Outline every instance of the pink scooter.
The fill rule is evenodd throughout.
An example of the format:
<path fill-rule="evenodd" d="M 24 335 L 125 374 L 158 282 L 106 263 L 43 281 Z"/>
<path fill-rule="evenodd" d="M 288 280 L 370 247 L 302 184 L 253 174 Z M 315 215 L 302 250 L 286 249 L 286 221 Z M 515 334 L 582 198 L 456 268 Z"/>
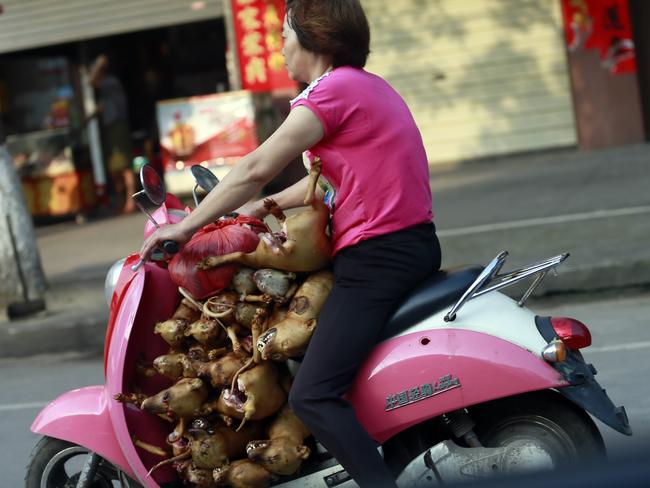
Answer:
<path fill-rule="evenodd" d="M 565 260 L 568 255 L 560 255 L 505 274 L 499 274 L 508 254 L 504 251 L 484 268 L 471 268 L 433 275 L 405 298 L 383 330 L 382 336 L 359 370 L 356 381 L 347 396 L 363 425 L 375 440 L 402 487 L 426 486 L 535 469 L 555 468 L 606 455 L 603 440 L 589 413 L 619 432 L 632 435 L 624 407 L 615 407 L 594 378 L 595 368 L 585 363 L 579 350 L 591 344 L 590 332 L 584 324 L 569 318 L 537 316 L 522 305 L 546 274 Z M 150 361 L 167 351 L 168 345 L 152 331 L 155 323 L 170 317 L 182 297 L 165 268 L 154 263 L 139 264 L 137 254 L 117 262 L 107 276 L 107 295 L 111 300 L 104 355 L 105 385 L 87 387 L 64 393 L 41 411 L 30 429 L 44 436 L 34 449 L 26 477 L 26 488 L 149 487 L 167 488 L 184 486 L 171 466 L 147 473 L 161 459 L 136 447 L 134 437 L 149 444 L 164 445 L 170 425 L 157 417 L 112 399 L 118 393 L 130 391 L 140 358 Z M 278 488 L 356 486 L 339 463 L 315 440 L 311 455 L 295 477 L 284 477 L 275 483 Z M 158 176 L 144 169 L 141 177 L 146 193 L 162 206 L 150 216 L 159 224 L 176 221 L 184 214 L 166 193 Z M 527 278 L 533 278 L 532 285 L 517 303 L 498 290 Z M 160 378 L 137 378 L 144 393 L 156 393 L 168 385 Z M 198 171 L 200 185 L 209 190 L 213 183 Z M 298 362 L 290 361 L 290 369 L 300 367 Z"/>

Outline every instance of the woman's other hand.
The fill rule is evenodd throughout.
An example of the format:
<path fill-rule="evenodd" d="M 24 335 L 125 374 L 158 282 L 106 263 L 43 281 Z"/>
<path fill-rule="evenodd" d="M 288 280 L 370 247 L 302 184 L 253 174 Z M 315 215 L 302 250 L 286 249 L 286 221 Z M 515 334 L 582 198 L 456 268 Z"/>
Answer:
<path fill-rule="evenodd" d="M 252 201 L 245 204 L 235 211 L 239 214 L 257 218 L 263 220 L 268 214 L 268 212 L 264 206 L 263 200 L 255 200 L 257 201 Z"/>
<path fill-rule="evenodd" d="M 163 243 L 166 241 L 173 241 L 177 243 L 180 248 L 191 239 L 193 232 L 187 231 L 181 223 L 166 225 L 158 229 L 145 240 L 139 253 L 140 258 L 145 261 L 149 260 L 152 252 L 157 248 L 162 248 Z"/>

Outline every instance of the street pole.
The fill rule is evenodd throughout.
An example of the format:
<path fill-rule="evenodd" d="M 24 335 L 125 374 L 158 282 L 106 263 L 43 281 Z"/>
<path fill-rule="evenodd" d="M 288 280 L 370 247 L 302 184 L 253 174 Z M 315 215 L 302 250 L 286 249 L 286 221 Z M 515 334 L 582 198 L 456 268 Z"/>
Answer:
<path fill-rule="evenodd" d="M 223 7 L 227 44 L 226 62 L 229 82 L 231 91 L 242 90 L 242 82 L 241 80 L 236 37 L 231 0 L 223 0 Z"/>

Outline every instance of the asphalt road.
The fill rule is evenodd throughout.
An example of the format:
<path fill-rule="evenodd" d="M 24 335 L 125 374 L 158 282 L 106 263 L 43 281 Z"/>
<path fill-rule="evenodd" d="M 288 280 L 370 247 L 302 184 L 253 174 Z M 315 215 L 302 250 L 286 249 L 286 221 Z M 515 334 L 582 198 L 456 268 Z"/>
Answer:
<path fill-rule="evenodd" d="M 616 209 L 650 205 L 650 196 L 647 190 L 650 179 L 648 168 L 648 145 L 587 152 L 564 150 L 526 154 L 483 161 L 472 161 L 460 166 L 434 166 L 431 171 L 431 185 L 436 225 L 439 230 L 443 230 L 503 222 L 589 212 L 602 209 Z"/>
<path fill-rule="evenodd" d="M 650 329 L 648 322 L 650 315 L 650 292 L 635 292 L 631 296 L 567 297 L 530 303 L 531 309 L 540 314 L 572 316 L 581 320 L 590 327 L 594 344 L 584 352 L 586 359 L 594 363 L 599 372 L 597 378 L 617 405 L 625 404 L 635 436 L 627 438 L 598 422 L 599 427 L 613 458 L 624 456 L 631 449 L 650 449 L 650 382 L 646 381 L 650 373 L 650 361 L 647 356 L 650 349 Z M 38 437 L 29 431 L 29 426 L 39 410 L 50 400 L 66 390 L 102 382 L 102 358 L 72 354 L 60 356 L 48 356 L 16 360 L 0 360 L 0 445 L 2 449 L 0 459 L 0 488 L 17 488 L 22 486 L 27 460 Z"/>

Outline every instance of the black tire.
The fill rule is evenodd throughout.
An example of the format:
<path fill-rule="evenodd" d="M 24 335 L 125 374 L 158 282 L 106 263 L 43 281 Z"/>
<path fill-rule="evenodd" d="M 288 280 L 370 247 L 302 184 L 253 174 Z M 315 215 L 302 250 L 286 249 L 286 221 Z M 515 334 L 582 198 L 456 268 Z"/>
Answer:
<path fill-rule="evenodd" d="M 581 463 L 603 461 L 606 457 L 605 446 L 599 431 L 593 421 L 586 412 L 556 392 L 547 391 L 531 393 L 483 404 L 470 409 L 470 414 L 477 424 L 475 431 L 483 445 L 487 447 L 512 447 L 508 459 L 508 468 L 513 472 L 531 469 L 560 468 Z M 541 465 L 537 466 L 517 466 L 520 460 L 523 464 L 527 458 L 521 454 L 526 450 Z"/>
<path fill-rule="evenodd" d="M 41 483 L 45 482 L 46 488 L 69 488 L 75 486 L 83 463 L 90 450 L 65 441 L 49 437 L 42 437 L 33 450 L 27 467 L 25 479 L 25 488 L 41 488 Z M 113 488 L 112 480 L 119 480 L 119 472 L 116 467 L 103 458 L 99 465 L 91 488 Z M 131 488 L 142 488 L 139 484 L 122 473 L 121 475 Z"/>

